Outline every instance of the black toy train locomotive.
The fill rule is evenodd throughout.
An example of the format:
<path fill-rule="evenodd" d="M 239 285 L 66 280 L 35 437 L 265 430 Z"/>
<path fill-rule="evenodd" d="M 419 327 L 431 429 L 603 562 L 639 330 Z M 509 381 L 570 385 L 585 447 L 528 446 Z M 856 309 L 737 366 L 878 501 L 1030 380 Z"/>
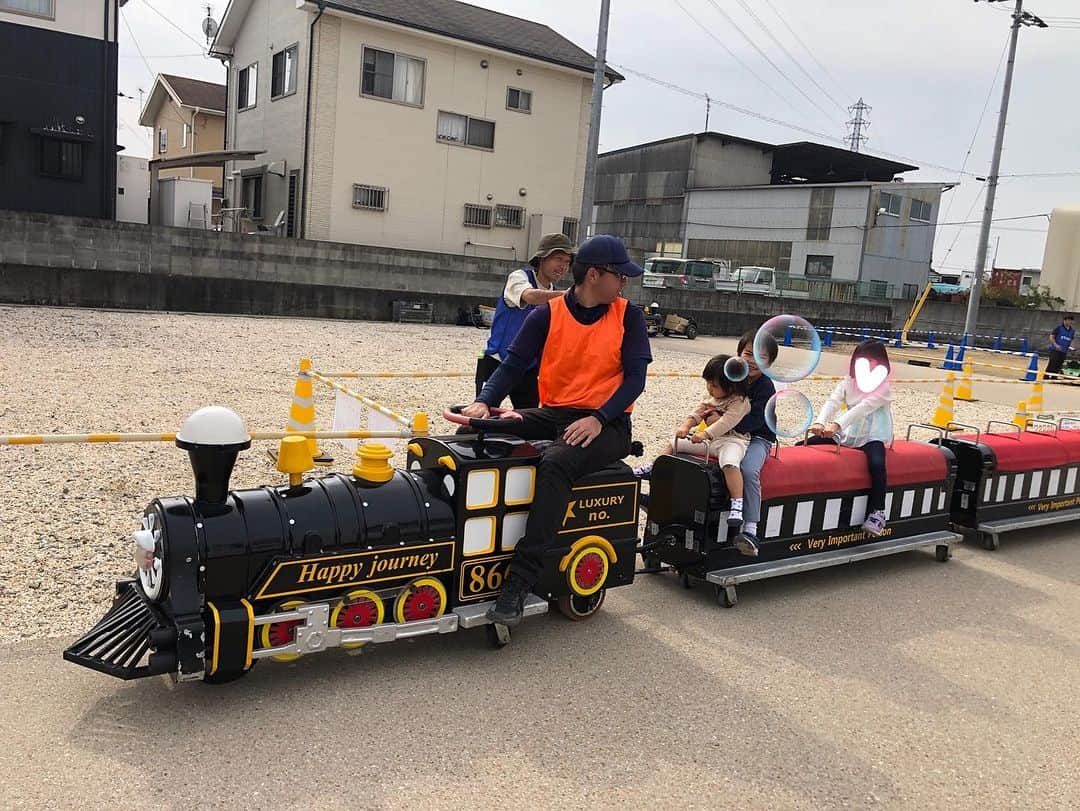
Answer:
<path fill-rule="evenodd" d="M 492 432 L 411 440 L 405 471 L 391 469 L 388 448 L 367 444 L 352 474 L 303 479 L 312 459 L 303 437 L 285 439 L 277 467 L 291 477 L 288 485 L 229 492 L 227 483 L 238 452 L 251 444 L 238 417 L 225 409 L 202 409 L 186 421 L 176 443 L 189 451 L 197 481 L 196 496 L 155 500 L 147 509 L 136 541 L 137 577 L 117 583 L 113 607 L 97 625 L 64 652 L 65 659 L 124 679 L 167 673 L 180 680 L 228 681 L 243 675 L 259 659 L 291 660 L 303 654 L 483 626 L 496 646 L 508 641 L 506 629 L 488 624 L 484 612 L 498 594 L 531 505 L 542 444 Z M 721 475 L 703 459 L 663 456 L 653 466 L 647 526 L 641 547 L 637 541 L 639 482 L 622 462 L 579 480 L 566 506 L 556 546 L 546 552 L 544 574 L 525 606 L 526 616 L 546 613 L 552 604 L 571 619 L 585 619 L 600 609 L 607 589 L 634 582 L 636 554 L 641 551 L 647 571 L 675 570 L 688 586 L 698 579 L 711 583 L 721 605 L 734 605 L 738 583 L 927 547 L 944 563 L 963 532 L 978 532 L 989 547 L 1007 530 L 1080 518 L 1080 431 L 1053 426 L 1043 433 L 1010 428 L 1006 432 L 943 433 L 932 443 L 897 440 L 887 449 L 887 534 L 875 539 L 860 528 L 870 483 L 861 452 L 820 446 L 779 448 L 762 469 L 761 551 L 757 560 L 741 557 L 726 536 L 728 500 Z"/>
<path fill-rule="evenodd" d="M 224 408 L 197 411 L 183 426 L 176 443 L 189 452 L 197 481 L 196 497 L 155 499 L 144 512 L 143 529 L 136 533 L 137 578 L 118 582 L 113 607 L 98 624 L 63 653 L 67 660 L 125 679 L 169 673 L 181 680 L 227 681 L 243 675 L 260 657 L 284 660 L 323 650 L 487 626 L 496 645 L 508 641 L 506 629 L 492 629 L 483 615 L 499 591 L 516 543 L 523 536 L 540 453 L 533 443 L 507 436 L 466 435 L 443 439 L 420 437 L 409 442 L 407 471 L 391 469 L 388 448 L 367 444 L 352 475 L 333 474 L 304 481 L 311 458 L 290 468 L 290 455 L 307 451 L 302 436 L 285 440 L 278 468 L 290 473 L 289 485 L 229 492 L 227 483 L 238 453 L 251 444 L 240 419 Z M 606 589 L 634 582 L 637 539 L 638 481 L 622 462 L 577 481 L 559 533 L 561 543 L 547 551 L 545 572 L 525 607 L 526 615 L 546 613 L 551 603 L 573 620 L 588 618 L 602 606 Z"/>

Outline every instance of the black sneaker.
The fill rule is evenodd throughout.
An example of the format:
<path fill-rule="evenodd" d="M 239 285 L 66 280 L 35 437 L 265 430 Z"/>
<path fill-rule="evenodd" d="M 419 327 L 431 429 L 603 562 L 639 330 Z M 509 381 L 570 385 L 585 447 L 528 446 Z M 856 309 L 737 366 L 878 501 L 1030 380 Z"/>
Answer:
<path fill-rule="evenodd" d="M 522 619 L 525 600 L 531 588 L 518 577 L 511 575 L 507 579 L 503 589 L 498 596 L 494 604 L 487 612 L 485 616 L 490 622 L 512 627 L 518 624 Z"/>
<path fill-rule="evenodd" d="M 732 544 L 742 555 L 750 557 L 757 557 L 759 552 L 758 544 L 759 540 L 754 534 L 746 532 L 741 532 L 733 538 Z"/>

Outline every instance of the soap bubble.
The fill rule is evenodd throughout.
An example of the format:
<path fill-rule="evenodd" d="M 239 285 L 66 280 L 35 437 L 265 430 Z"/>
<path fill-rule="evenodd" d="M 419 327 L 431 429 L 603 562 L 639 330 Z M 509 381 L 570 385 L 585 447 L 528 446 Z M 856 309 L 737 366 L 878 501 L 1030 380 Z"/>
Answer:
<path fill-rule="evenodd" d="M 813 408 L 808 398 L 796 389 L 783 389 L 772 396 L 768 401 L 765 408 L 765 420 L 770 429 L 780 437 L 787 438 L 803 438 L 807 430 L 813 422 L 814 416 Z"/>
<path fill-rule="evenodd" d="M 821 339 L 815 328 L 806 320 L 798 316 L 785 314 L 774 317 L 763 324 L 755 335 L 753 350 L 755 361 L 762 373 L 775 381 L 794 382 L 808 377 L 815 369 L 820 359 L 821 351 Z"/>
<path fill-rule="evenodd" d="M 740 382 L 746 379 L 749 373 L 749 367 L 746 361 L 740 357 L 736 356 L 730 358 L 725 362 L 724 369 L 724 374 L 727 379 L 733 382 Z"/>

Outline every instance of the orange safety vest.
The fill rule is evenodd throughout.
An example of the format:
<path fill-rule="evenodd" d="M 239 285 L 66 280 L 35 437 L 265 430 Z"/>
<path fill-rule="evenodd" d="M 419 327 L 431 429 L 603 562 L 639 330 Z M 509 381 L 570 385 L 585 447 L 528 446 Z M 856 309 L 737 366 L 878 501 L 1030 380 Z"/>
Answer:
<path fill-rule="evenodd" d="M 563 296 L 550 301 L 550 325 L 539 368 L 538 383 L 541 404 L 545 406 L 585 409 L 599 409 L 615 392 L 624 380 L 621 349 L 624 332 L 624 318 L 628 301 L 623 297 L 616 298 L 597 322 L 587 325 L 579 323 L 570 312 Z M 625 411 L 633 411 L 633 403 Z"/>

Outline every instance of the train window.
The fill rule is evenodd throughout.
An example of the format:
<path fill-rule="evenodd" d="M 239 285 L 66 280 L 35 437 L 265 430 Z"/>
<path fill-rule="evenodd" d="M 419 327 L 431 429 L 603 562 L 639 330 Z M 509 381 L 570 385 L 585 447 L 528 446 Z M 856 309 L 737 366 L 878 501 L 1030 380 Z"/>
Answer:
<path fill-rule="evenodd" d="M 491 469 L 469 471 L 465 503 L 467 510 L 493 508 L 498 503 L 499 487 L 499 470 Z"/>
<path fill-rule="evenodd" d="M 494 551 L 495 533 L 495 516 L 469 518 L 465 522 L 462 543 L 463 554 L 467 556 L 490 553 Z"/>
<path fill-rule="evenodd" d="M 514 549 L 519 541 L 524 535 L 529 512 L 520 512 L 518 513 L 509 513 L 504 516 L 502 524 L 502 530 L 500 547 L 502 551 L 508 551 Z"/>
<path fill-rule="evenodd" d="M 507 505 L 531 504 L 534 496 L 535 476 L 535 466 L 510 468 L 507 472 L 506 476 L 504 500 Z"/>

